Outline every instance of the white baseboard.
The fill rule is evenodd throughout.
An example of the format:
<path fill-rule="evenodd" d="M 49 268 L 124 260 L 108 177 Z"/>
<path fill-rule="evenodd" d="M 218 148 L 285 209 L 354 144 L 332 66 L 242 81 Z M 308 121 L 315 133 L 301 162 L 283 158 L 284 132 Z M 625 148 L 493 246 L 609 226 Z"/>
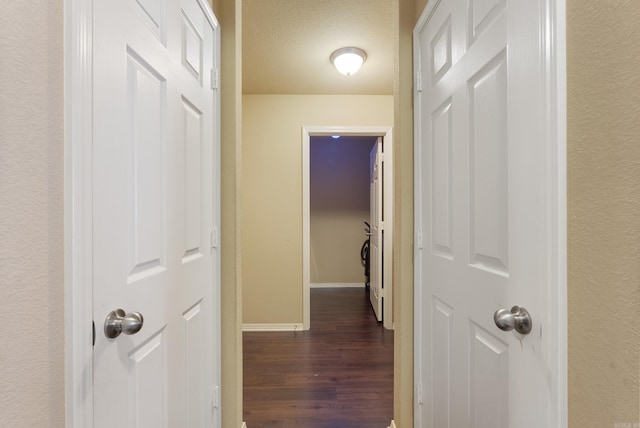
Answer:
<path fill-rule="evenodd" d="M 364 282 L 360 282 L 358 283 L 310 283 L 310 288 L 362 288 L 366 287 Z"/>
<path fill-rule="evenodd" d="M 241 428 L 247 428 L 247 426 L 246 422 L 243 422 L 241 426 Z"/>
<path fill-rule="evenodd" d="M 390 424 L 389 428 L 397 428 L 395 423 L 393 419 Z"/>
<path fill-rule="evenodd" d="M 265 332 L 272 331 L 270 332 L 295 331 L 303 331 L 303 323 L 274 323 L 270 324 L 264 323 L 244 323 L 242 329 L 245 332 Z"/>

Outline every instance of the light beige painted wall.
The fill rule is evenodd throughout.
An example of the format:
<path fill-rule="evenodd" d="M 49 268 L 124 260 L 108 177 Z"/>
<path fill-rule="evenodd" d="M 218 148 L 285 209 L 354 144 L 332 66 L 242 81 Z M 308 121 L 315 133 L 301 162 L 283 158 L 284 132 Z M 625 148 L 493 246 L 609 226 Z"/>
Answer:
<path fill-rule="evenodd" d="M 310 283 L 358 283 L 364 287 L 366 279 L 360 256 L 361 247 L 366 238 L 364 221 L 369 221 L 370 211 L 370 152 L 376 137 L 356 138 L 345 136 L 339 139 L 328 137 L 311 137 L 310 160 Z"/>
<path fill-rule="evenodd" d="M 241 0 L 213 0 L 213 8 L 221 26 L 221 165 L 221 250 L 221 306 L 222 408 L 222 427 L 240 427 L 242 420 L 243 375 L 242 370 L 242 277 L 241 266 L 242 262 L 241 235 L 241 209 L 242 173 L 241 158 L 242 136 L 242 38 L 241 17 L 242 5 Z"/>
<path fill-rule="evenodd" d="M 64 411 L 64 364 L 63 213 L 63 20 L 61 0 L 38 0 L 30 2 L 3 1 L 0 19 L 0 178 L 0 300 L 3 313 L 3 323 L 0 340 L 0 425 L 4 427 L 63 427 L 65 422 Z"/>
<path fill-rule="evenodd" d="M 302 323 L 302 167 L 301 130 L 303 126 L 391 126 L 393 122 L 393 96 L 274 95 L 245 95 L 243 97 L 243 144 L 242 154 L 243 188 L 242 214 L 243 282 L 243 323 Z"/>
<path fill-rule="evenodd" d="M 360 284 L 363 288 L 367 278 L 364 273 L 364 267 L 361 263 L 360 252 L 363 242 L 366 240 L 363 221 L 368 220 L 369 212 L 367 210 L 360 213 L 355 211 L 326 211 L 311 213 L 310 234 L 311 284 Z"/>
<path fill-rule="evenodd" d="M 640 331 L 635 320 L 640 312 L 640 70 L 640 2 L 633 0 L 606 2 L 591 0 L 568 0 L 568 183 L 569 343 L 569 405 L 570 427 L 613 427 L 615 423 L 639 423 L 639 387 Z"/>
<path fill-rule="evenodd" d="M 394 307 L 394 419 L 398 428 L 413 428 L 413 392 L 414 388 L 413 353 L 414 318 L 413 279 L 413 234 L 414 229 L 413 206 L 413 90 L 412 30 L 416 20 L 415 15 L 416 3 L 412 0 L 395 0 L 393 21 L 395 38 L 394 43 L 394 135 L 395 139 L 394 192 L 394 248 L 393 261 Z"/>

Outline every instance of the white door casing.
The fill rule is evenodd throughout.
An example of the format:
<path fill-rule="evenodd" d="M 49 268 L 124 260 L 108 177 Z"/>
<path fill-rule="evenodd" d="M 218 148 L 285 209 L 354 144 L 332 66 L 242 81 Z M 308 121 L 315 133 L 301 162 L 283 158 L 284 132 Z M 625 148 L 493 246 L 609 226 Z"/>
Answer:
<path fill-rule="evenodd" d="M 566 427 L 566 280 L 564 126 L 564 4 L 562 0 L 442 0 L 430 2 L 414 30 L 415 110 L 415 356 L 415 426 L 439 428 L 468 426 L 479 427 Z M 493 319 L 494 311 L 516 305 L 527 308 L 533 319 L 533 331 L 526 336 L 497 329 Z"/>
<path fill-rule="evenodd" d="M 67 2 L 66 93 L 66 220 L 68 309 L 67 322 L 67 427 L 111 426 L 220 426 L 219 396 L 220 375 L 219 246 L 220 204 L 219 144 L 219 99 L 217 78 L 219 66 L 219 27 L 208 5 L 199 0 L 157 2 L 120 0 L 112 1 Z M 143 313 L 144 326 L 136 335 L 107 339 L 103 332 L 105 315 L 116 308 Z M 86 334 L 88 316 L 95 321 L 95 348 Z"/>
<path fill-rule="evenodd" d="M 388 314 L 383 321 L 383 326 L 388 329 L 393 329 L 393 285 L 392 281 L 393 241 L 393 136 L 392 128 L 380 126 L 303 126 L 302 131 L 302 176 L 303 198 L 302 214 L 303 232 L 302 241 L 303 263 L 303 328 L 307 331 L 310 327 L 310 208 L 309 167 L 310 137 L 328 135 L 377 136 L 382 137 L 385 147 L 385 161 L 388 166 L 385 170 L 384 191 L 385 197 L 384 201 L 385 225 L 387 233 L 383 234 L 385 253 L 383 273 L 385 285 L 384 314 Z"/>
<path fill-rule="evenodd" d="M 370 301 L 376 317 L 378 321 L 383 321 L 383 237 L 383 195 L 382 152 L 383 146 L 382 140 L 380 136 L 372 148 L 370 155 L 370 234 L 369 238 L 370 242 L 369 249 L 370 271 Z"/>

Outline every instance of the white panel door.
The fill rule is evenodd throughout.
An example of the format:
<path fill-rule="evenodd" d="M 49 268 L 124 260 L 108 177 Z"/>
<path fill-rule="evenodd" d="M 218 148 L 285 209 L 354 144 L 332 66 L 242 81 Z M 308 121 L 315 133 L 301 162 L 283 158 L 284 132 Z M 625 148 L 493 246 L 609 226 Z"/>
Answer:
<path fill-rule="evenodd" d="M 463 427 L 486 428 L 532 428 L 551 427 L 551 406 L 554 384 L 551 325 L 553 315 L 549 291 L 553 275 L 554 223 L 552 185 L 552 147 L 548 142 L 545 70 L 545 2 L 540 0 L 433 0 L 423 15 L 415 31 L 416 103 L 416 189 L 417 216 L 416 335 L 417 363 L 416 426 L 435 428 Z M 527 308 L 533 320 L 533 330 L 527 335 L 499 329 L 494 321 L 494 311 L 517 305 Z"/>
<path fill-rule="evenodd" d="M 217 392 L 219 381 L 218 333 L 219 327 L 218 293 L 219 261 L 217 238 L 219 220 L 217 91 L 212 88 L 218 56 L 217 25 L 210 11 L 197 0 L 96 0 L 94 4 L 93 75 L 94 111 L 93 170 L 93 248 L 95 345 L 94 350 L 94 427 L 219 427 Z M 104 319 L 114 309 L 142 314 L 144 322 L 140 332 L 108 339 L 104 331 Z"/>
<path fill-rule="evenodd" d="M 378 138 L 370 153 L 370 222 L 371 226 L 370 235 L 370 300 L 375 314 L 378 321 L 382 321 L 383 317 L 383 221 L 383 187 L 382 156 L 382 138 Z"/>

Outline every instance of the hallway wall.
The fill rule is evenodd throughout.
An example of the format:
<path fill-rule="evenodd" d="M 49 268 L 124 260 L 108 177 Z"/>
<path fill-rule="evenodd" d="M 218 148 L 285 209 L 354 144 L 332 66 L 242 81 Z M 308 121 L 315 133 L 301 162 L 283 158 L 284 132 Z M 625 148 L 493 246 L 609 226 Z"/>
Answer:
<path fill-rule="evenodd" d="M 639 400 L 640 334 L 634 319 L 640 312 L 640 141 L 640 26 L 640 3 L 636 0 L 622 0 L 612 3 L 593 0 L 567 0 L 568 130 L 568 271 L 569 323 L 569 428 L 594 427 L 613 427 L 617 423 L 637 424 L 640 420 Z"/>
<path fill-rule="evenodd" d="M 63 181 L 63 4 L 62 0 L 37 0 L 28 2 L 4 1 L 0 24 L 0 201 L 0 298 L 3 314 L 0 351 L 0 427 L 65 427 L 64 380 L 64 303 Z"/>
<path fill-rule="evenodd" d="M 302 169 L 301 130 L 303 126 L 391 126 L 393 122 L 393 96 L 273 95 L 245 95 L 243 97 L 243 144 L 242 159 L 243 181 L 242 220 L 243 235 L 242 239 L 243 257 L 242 269 L 243 285 L 243 322 L 253 324 L 302 323 Z"/>

